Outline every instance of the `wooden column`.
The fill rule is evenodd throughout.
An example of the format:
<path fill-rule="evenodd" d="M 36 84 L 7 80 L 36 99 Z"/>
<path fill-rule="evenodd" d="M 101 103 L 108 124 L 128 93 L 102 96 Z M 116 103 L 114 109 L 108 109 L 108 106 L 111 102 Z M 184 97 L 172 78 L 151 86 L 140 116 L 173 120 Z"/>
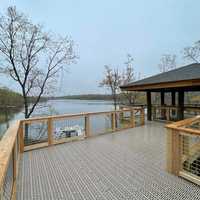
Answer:
<path fill-rule="evenodd" d="M 171 100 L 172 106 L 175 106 L 176 104 L 176 93 L 177 92 L 173 91 L 171 93 Z"/>
<path fill-rule="evenodd" d="M 177 92 L 173 91 L 171 93 L 171 102 L 172 106 L 176 106 L 176 93 Z M 172 118 L 176 113 L 176 112 L 173 108 L 172 113 Z"/>
<path fill-rule="evenodd" d="M 183 120 L 184 118 L 184 91 L 178 91 L 178 117 L 177 115 L 178 120 Z"/>
<path fill-rule="evenodd" d="M 149 91 L 148 90 L 146 96 L 147 94 L 147 118 L 150 122 L 152 119 L 152 110 L 151 97 L 151 92 Z"/>
<path fill-rule="evenodd" d="M 165 93 L 166 92 L 162 91 L 160 93 L 160 99 L 161 101 L 160 102 L 162 107 L 166 106 L 165 105 Z M 162 109 L 161 107 L 161 118 L 165 120 L 166 118 L 166 113 L 165 109 Z"/>
<path fill-rule="evenodd" d="M 162 107 L 165 103 L 165 92 L 163 91 L 160 92 L 161 101 L 161 105 Z"/>

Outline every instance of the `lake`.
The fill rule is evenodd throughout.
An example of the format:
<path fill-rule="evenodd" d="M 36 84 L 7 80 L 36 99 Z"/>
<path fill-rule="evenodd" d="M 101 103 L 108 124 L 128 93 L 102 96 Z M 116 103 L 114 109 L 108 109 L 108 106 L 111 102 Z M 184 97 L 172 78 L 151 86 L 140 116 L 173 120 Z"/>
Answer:
<path fill-rule="evenodd" d="M 34 113 L 33 116 L 42 116 L 53 115 L 66 114 L 70 114 L 84 112 L 89 112 L 108 111 L 113 110 L 114 108 L 111 101 L 93 100 L 71 100 L 62 99 L 58 100 L 50 100 L 44 103 L 40 103 Z M 14 120 L 18 119 L 22 119 L 24 118 L 23 109 L 22 111 L 13 115 L 9 122 L 10 125 Z M 0 123 L 0 138 L 5 132 L 7 128 L 7 124 L 3 123 Z"/>

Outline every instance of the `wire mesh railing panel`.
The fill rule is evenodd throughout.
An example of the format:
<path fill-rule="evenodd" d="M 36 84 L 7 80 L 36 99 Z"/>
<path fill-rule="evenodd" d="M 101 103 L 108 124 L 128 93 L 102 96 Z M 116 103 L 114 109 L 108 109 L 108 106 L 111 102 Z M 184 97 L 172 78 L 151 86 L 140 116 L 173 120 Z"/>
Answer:
<path fill-rule="evenodd" d="M 200 115 L 200 108 L 199 110 L 195 109 L 188 109 L 186 108 L 184 112 L 184 118 L 189 118 L 194 117 L 198 115 Z"/>
<path fill-rule="evenodd" d="M 54 140 L 58 140 L 66 138 L 83 137 L 84 137 L 85 133 L 85 120 L 84 116 L 80 116 L 82 117 L 72 118 L 66 118 L 53 120 L 53 138 Z"/>
<path fill-rule="evenodd" d="M 153 120 L 162 120 L 173 121 L 177 121 L 178 117 L 178 109 L 174 107 L 175 108 L 171 107 L 154 107 L 153 106 L 152 111 Z"/>
<path fill-rule="evenodd" d="M 182 156 L 181 154 L 182 160 L 182 170 L 184 170 L 184 171 L 200 177 L 200 136 L 196 135 L 186 134 L 182 133 L 181 136 L 182 152 L 181 150 Z"/>
<path fill-rule="evenodd" d="M 160 119 L 161 119 L 161 109 L 154 107 L 152 108 L 153 120 Z"/>
<path fill-rule="evenodd" d="M 117 124 L 116 128 L 118 129 L 129 128 L 131 127 L 131 111 L 122 111 L 124 112 L 120 112 L 116 113 L 116 126 Z"/>
<path fill-rule="evenodd" d="M 171 121 L 177 121 L 178 117 L 178 109 L 172 108 L 169 110 L 169 116 Z"/>
<path fill-rule="evenodd" d="M 135 126 L 140 126 L 142 123 L 142 116 L 141 116 L 142 114 L 142 110 L 138 110 L 134 112 Z M 144 115 L 143 117 L 145 117 Z"/>
<path fill-rule="evenodd" d="M 2 192 L 2 200 L 10 200 L 12 195 L 13 183 L 13 156 L 11 153 L 11 155 L 8 166 L 7 172 L 5 178 L 3 187 Z"/>
<path fill-rule="evenodd" d="M 25 123 L 24 126 L 24 145 L 26 146 L 40 143 L 47 142 L 48 140 L 48 136 L 47 121 L 34 121 L 30 123 Z"/>
<path fill-rule="evenodd" d="M 112 130 L 112 114 L 110 113 L 108 114 L 94 115 L 90 115 L 89 119 L 90 121 L 90 131 L 91 135 L 96 135 L 105 133 L 113 131 Z"/>

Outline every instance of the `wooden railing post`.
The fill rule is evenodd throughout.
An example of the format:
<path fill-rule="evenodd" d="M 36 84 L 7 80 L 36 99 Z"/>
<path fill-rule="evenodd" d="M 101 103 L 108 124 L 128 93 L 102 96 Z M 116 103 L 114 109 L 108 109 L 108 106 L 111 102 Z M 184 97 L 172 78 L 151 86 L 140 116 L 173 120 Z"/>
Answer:
<path fill-rule="evenodd" d="M 172 129 L 168 129 L 167 134 L 167 170 L 168 172 L 178 176 L 181 169 L 181 137 L 178 131 Z"/>
<path fill-rule="evenodd" d="M 13 183 L 12 188 L 12 199 L 16 199 L 16 186 L 17 172 L 17 163 L 18 165 L 17 160 L 17 156 L 16 156 L 18 152 L 17 151 L 17 146 L 16 148 L 17 144 L 15 140 L 15 143 L 13 147 L 13 153 L 12 151 L 13 157 L 13 180 L 11 181 L 13 181 L 12 185 Z"/>
<path fill-rule="evenodd" d="M 131 111 L 131 127 L 134 128 L 135 126 L 135 113 L 133 108 Z"/>
<path fill-rule="evenodd" d="M 23 153 L 24 151 L 24 135 L 23 122 L 21 122 L 20 125 L 18 132 L 19 130 L 18 135 L 19 133 L 19 143 L 20 149 L 20 153 Z"/>
<path fill-rule="evenodd" d="M 48 123 L 47 121 L 48 127 L 48 145 L 52 145 L 53 143 L 53 133 L 52 135 L 53 131 L 53 127 L 52 118 L 48 118 Z"/>
<path fill-rule="evenodd" d="M 140 111 L 140 119 L 141 125 L 144 125 L 145 123 L 145 112 L 143 107 Z"/>
<path fill-rule="evenodd" d="M 86 114 L 85 117 L 85 135 L 86 139 L 88 137 L 90 137 L 90 123 L 89 114 Z"/>
<path fill-rule="evenodd" d="M 116 113 L 114 111 L 112 114 L 112 130 L 113 132 L 116 131 Z"/>

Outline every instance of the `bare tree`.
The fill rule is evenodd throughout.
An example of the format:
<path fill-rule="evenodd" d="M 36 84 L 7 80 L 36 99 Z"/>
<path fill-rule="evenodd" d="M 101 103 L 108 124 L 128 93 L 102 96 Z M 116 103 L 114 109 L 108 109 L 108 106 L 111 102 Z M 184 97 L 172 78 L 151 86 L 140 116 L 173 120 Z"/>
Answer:
<path fill-rule="evenodd" d="M 160 64 L 158 66 L 161 73 L 166 72 L 172 70 L 176 68 L 176 55 L 174 55 L 166 54 L 162 56 L 160 60 Z"/>
<path fill-rule="evenodd" d="M 136 74 L 133 67 L 133 61 L 134 61 L 133 57 L 129 54 L 127 56 L 127 61 L 125 62 L 125 66 L 126 66 L 125 70 L 122 75 L 122 84 L 125 85 L 131 82 L 132 82 L 136 81 L 140 79 L 140 74 L 136 75 Z M 122 93 L 126 100 L 128 100 L 128 103 L 131 105 L 135 104 L 136 102 L 137 97 L 138 99 L 139 93 L 135 91 L 123 91 Z"/>
<path fill-rule="evenodd" d="M 191 62 L 200 63 L 200 41 L 196 41 L 198 42 L 195 42 L 192 46 L 184 48 L 183 53 L 184 58 L 189 61 Z"/>
<path fill-rule="evenodd" d="M 118 69 L 113 69 L 110 67 L 106 65 L 105 68 L 105 75 L 104 79 L 100 82 L 100 86 L 103 87 L 105 87 L 111 91 L 113 101 L 115 110 L 117 109 L 117 96 L 119 92 L 119 87 L 121 84 L 121 76 Z"/>
<path fill-rule="evenodd" d="M 34 111 L 42 96 L 46 95 L 50 93 L 60 72 L 66 69 L 66 66 L 70 64 L 76 60 L 73 41 L 67 37 L 65 38 L 53 35 L 44 31 L 43 30 L 42 26 L 33 24 L 24 14 L 17 11 L 15 7 L 9 7 L 6 14 L 0 17 L 0 60 L 2 61 L 1 72 L 9 76 L 18 84 L 21 89 L 24 102 L 25 118 L 29 118 Z M 34 96 L 34 101 L 29 105 L 29 96 Z"/>

